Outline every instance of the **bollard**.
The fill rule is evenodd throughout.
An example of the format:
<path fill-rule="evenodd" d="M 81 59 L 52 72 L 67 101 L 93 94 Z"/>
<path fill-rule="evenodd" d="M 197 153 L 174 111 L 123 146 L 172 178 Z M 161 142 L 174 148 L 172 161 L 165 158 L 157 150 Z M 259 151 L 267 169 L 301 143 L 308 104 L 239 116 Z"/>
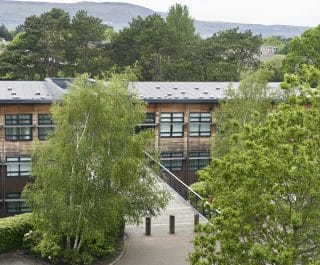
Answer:
<path fill-rule="evenodd" d="M 145 226 L 146 224 L 145 229 L 145 234 L 147 235 L 151 235 L 151 219 L 150 217 L 146 217 L 145 222 Z"/>
<path fill-rule="evenodd" d="M 171 215 L 170 216 L 170 225 L 169 232 L 170 234 L 174 234 L 175 232 L 175 216 Z"/>
<path fill-rule="evenodd" d="M 199 223 L 199 214 L 195 214 L 194 217 L 194 230 L 196 233 L 196 228 Z"/>

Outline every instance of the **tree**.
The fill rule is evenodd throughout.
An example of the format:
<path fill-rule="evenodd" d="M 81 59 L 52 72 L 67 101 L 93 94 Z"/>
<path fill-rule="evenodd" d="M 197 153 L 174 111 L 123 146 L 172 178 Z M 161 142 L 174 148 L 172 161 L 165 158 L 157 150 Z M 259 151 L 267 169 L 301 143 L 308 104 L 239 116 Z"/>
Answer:
<path fill-rule="evenodd" d="M 90 81 L 85 77 L 80 78 L 70 87 L 67 95 L 52 107 L 53 119 L 56 124 L 55 132 L 45 145 L 39 145 L 34 153 L 33 162 L 33 175 L 36 176 L 34 183 L 27 186 L 24 193 L 27 203 L 31 207 L 39 229 L 54 238 L 61 248 L 68 250 L 72 249 L 76 252 L 81 252 L 86 241 L 99 235 L 112 245 L 116 233 L 121 230 L 124 217 L 127 222 L 139 222 L 142 216 L 154 216 L 166 205 L 168 198 L 167 193 L 158 188 L 151 172 L 147 168 L 147 162 L 143 151 L 148 149 L 151 132 L 133 134 L 136 126 L 143 121 L 145 113 L 145 104 L 134 94 L 127 90 L 128 75 L 121 75 L 112 77 L 106 88 L 104 83 L 100 81 Z"/>
<path fill-rule="evenodd" d="M 0 29 L 0 38 L 4 38 L 6 40 L 12 40 L 12 36 L 11 34 L 4 24 L 1 24 Z"/>
<path fill-rule="evenodd" d="M 105 41 L 105 36 L 106 26 L 102 24 L 102 20 L 98 18 L 92 16 L 88 16 L 86 11 L 80 10 L 76 14 L 71 21 L 71 26 L 70 30 L 71 36 L 68 42 L 67 52 L 66 57 L 70 63 L 73 71 L 72 76 L 76 73 L 83 73 L 88 72 L 94 75 L 100 74 L 99 71 L 102 72 L 108 68 L 106 66 L 101 69 L 100 63 L 101 59 L 105 65 L 108 65 L 107 59 L 104 55 L 104 50 L 107 49 L 106 45 L 111 44 L 106 42 Z"/>
<path fill-rule="evenodd" d="M 210 38 L 203 40 L 199 49 L 202 60 L 202 65 L 204 65 L 203 79 L 209 81 L 240 81 L 240 73 L 244 71 L 257 69 L 258 63 L 258 56 L 260 52 L 260 47 L 262 43 L 262 39 L 261 36 L 253 35 L 251 31 L 238 32 L 238 28 L 234 28 L 216 33 Z"/>
<path fill-rule="evenodd" d="M 307 30 L 300 37 L 296 37 L 290 42 L 289 46 L 289 50 L 287 55 L 284 61 L 284 71 L 290 73 L 301 72 L 303 64 L 312 65 L 318 68 L 320 67 L 320 41 L 319 43 L 320 35 L 320 26 Z"/>
<path fill-rule="evenodd" d="M 194 24 L 194 20 L 190 17 L 188 7 L 184 5 L 179 4 L 175 4 L 169 8 L 168 14 L 166 18 L 166 21 L 169 28 L 170 29 L 177 35 L 177 39 L 181 42 L 189 42 L 193 40 L 195 40 L 199 38 L 196 33 Z"/>
<path fill-rule="evenodd" d="M 268 81 L 272 76 L 272 72 L 262 69 L 254 72 L 248 72 L 244 73 L 241 80 L 238 88 L 236 88 L 231 85 L 226 92 L 227 99 L 222 101 L 219 106 L 213 114 L 213 119 L 218 129 L 214 139 L 212 150 L 213 157 L 221 157 L 228 153 L 232 145 L 231 136 L 242 131 L 245 126 L 254 120 L 265 121 L 266 113 L 272 109 L 272 88 L 268 87 Z"/>
<path fill-rule="evenodd" d="M 197 75 L 199 67 L 196 63 L 198 59 L 195 52 L 197 50 L 197 46 L 200 41 L 200 37 L 196 33 L 194 24 L 194 20 L 190 16 L 187 6 L 183 6 L 179 4 L 175 4 L 169 8 L 168 14 L 166 19 L 166 23 L 171 34 L 169 41 L 164 48 L 161 63 L 161 80 L 181 81 L 198 80 Z"/>
<path fill-rule="evenodd" d="M 320 209 L 320 170 L 319 166 L 320 158 L 320 135 L 319 131 L 320 117 L 320 109 L 319 88 L 311 89 L 296 76 L 285 80 L 291 82 L 285 86 L 292 92 L 286 101 L 278 105 L 276 110 L 267 114 L 266 123 L 248 124 L 237 138 L 238 142 L 231 151 L 222 158 L 213 160 L 212 166 L 202 172 L 202 178 L 206 179 L 215 198 L 213 208 L 220 208 L 220 215 L 212 219 L 210 224 L 202 227 L 200 232 L 194 241 L 195 247 L 194 251 L 190 256 L 191 264 L 247 264 L 300 265 L 320 264 L 320 231 L 319 227 Z"/>
<path fill-rule="evenodd" d="M 18 34 L 14 39 L 12 43 L 8 46 L 6 51 L 0 56 L 0 70 L 1 76 L 5 78 L 31 80 L 43 79 L 46 77 L 50 77 L 57 76 L 65 64 L 65 46 L 67 41 L 70 24 L 70 19 L 68 14 L 62 10 L 53 8 L 51 11 L 41 14 L 40 16 L 33 16 L 27 17 L 23 26 L 23 32 Z"/>
<path fill-rule="evenodd" d="M 161 75 L 161 61 L 164 47 L 170 43 L 171 34 L 166 23 L 160 15 L 155 14 L 146 17 L 145 19 L 138 17 L 133 19 L 128 28 L 123 29 L 114 40 L 113 45 L 113 57 L 114 63 L 120 67 L 131 66 L 137 62 L 141 67 L 140 79 L 150 81 L 155 80 L 159 80 Z"/>
<path fill-rule="evenodd" d="M 20 28 L 21 32 L 16 35 L 13 41 L 8 47 L 6 51 L 0 56 L 0 78 L 5 79 L 14 79 L 35 80 L 59 76 L 75 77 L 77 73 L 81 73 L 88 72 L 91 77 L 96 76 L 102 76 L 111 66 L 111 43 L 106 41 L 106 32 L 107 26 L 103 25 L 100 19 L 90 16 L 84 11 L 80 11 L 75 15 L 71 22 L 69 14 L 62 10 L 54 8 L 48 12 L 44 13 L 39 16 L 33 16 L 27 17 L 24 23 Z"/>

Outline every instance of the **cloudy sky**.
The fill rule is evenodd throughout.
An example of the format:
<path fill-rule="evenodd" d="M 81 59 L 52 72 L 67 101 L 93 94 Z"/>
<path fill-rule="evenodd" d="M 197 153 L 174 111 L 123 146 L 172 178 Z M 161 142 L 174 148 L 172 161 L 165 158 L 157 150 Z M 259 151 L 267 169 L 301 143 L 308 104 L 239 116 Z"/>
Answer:
<path fill-rule="evenodd" d="M 187 5 L 192 17 L 200 20 L 215 21 L 221 21 L 245 23 L 268 24 L 283 24 L 292 25 L 317 26 L 320 22 L 320 0 L 124 0 L 97 0 L 94 2 L 126 2 L 144 6 L 156 11 L 167 11 L 168 7 L 178 2 L 179 3 Z M 34 0 L 32 1 L 51 2 L 63 2 L 65 3 L 78 2 L 77 0 Z"/>

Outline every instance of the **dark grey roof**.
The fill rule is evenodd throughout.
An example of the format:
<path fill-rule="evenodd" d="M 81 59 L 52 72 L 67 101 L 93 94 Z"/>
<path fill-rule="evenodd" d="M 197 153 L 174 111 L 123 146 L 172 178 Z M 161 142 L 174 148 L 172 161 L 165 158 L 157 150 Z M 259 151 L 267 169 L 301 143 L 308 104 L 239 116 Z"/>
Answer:
<path fill-rule="evenodd" d="M 226 89 L 231 85 L 236 88 L 240 83 L 218 82 L 133 82 L 129 84 L 129 89 L 137 93 L 140 98 L 150 103 L 186 103 L 190 102 L 197 103 L 215 103 L 224 98 L 226 98 L 225 93 Z M 67 91 L 67 86 L 75 80 L 71 78 L 48 78 L 43 81 L 0 81 L 0 103 L 50 103 L 61 98 Z M 280 83 L 268 83 L 274 90 L 278 90 Z"/>
<path fill-rule="evenodd" d="M 72 84 L 75 79 L 73 78 L 51 78 L 50 80 L 56 85 L 63 89 L 67 89 L 70 84 Z"/>

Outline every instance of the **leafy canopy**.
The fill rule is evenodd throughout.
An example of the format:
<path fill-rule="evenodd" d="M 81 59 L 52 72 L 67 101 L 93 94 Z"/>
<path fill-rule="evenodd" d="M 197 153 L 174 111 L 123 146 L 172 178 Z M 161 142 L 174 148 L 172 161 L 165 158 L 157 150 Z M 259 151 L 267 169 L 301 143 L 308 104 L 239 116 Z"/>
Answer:
<path fill-rule="evenodd" d="M 237 138 L 237 144 L 222 158 L 213 160 L 212 166 L 202 172 L 201 177 L 207 181 L 215 198 L 213 207 L 220 208 L 221 215 L 213 219 L 210 225 L 204 225 L 194 241 L 195 249 L 190 256 L 191 264 L 241 264 L 308 265 L 320 263 L 320 231 L 319 226 L 320 210 L 320 133 L 319 129 L 320 119 L 320 88 L 312 89 L 300 84 L 287 84 L 289 97 L 286 101 L 278 105 L 275 111 L 269 113 L 264 123 L 256 123 L 247 124 Z M 297 77 L 285 81 L 297 80 Z"/>
<path fill-rule="evenodd" d="M 148 149 L 152 133 L 148 132 L 134 134 L 135 127 L 143 121 L 145 113 L 145 104 L 133 93 L 128 91 L 128 75 L 113 76 L 106 87 L 102 81 L 89 81 L 86 76 L 82 77 L 75 81 L 62 101 L 55 103 L 52 108 L 53 118 L 56 125 L 55 132 L 46 144 L 38 146 L 33 156 L 33 175 L 36 176 L 34 183 L 27 186 L 24 193 L 27 203 L 32 209 L 37 222 L 37 227 L 56 238 L 62 248 L 72 248 L 79 252 L 83 243 L 96 235 L 102 235 L 107 240 L 112 242 L 122 227 L 124 218 L 127 222 L 139 222 L 142 216 L 155 216 L 166 204 L 168 199 L 167 193 L 159 189 L 151 173 L 146 170 L 147 163 L 143 151 Z"/>

